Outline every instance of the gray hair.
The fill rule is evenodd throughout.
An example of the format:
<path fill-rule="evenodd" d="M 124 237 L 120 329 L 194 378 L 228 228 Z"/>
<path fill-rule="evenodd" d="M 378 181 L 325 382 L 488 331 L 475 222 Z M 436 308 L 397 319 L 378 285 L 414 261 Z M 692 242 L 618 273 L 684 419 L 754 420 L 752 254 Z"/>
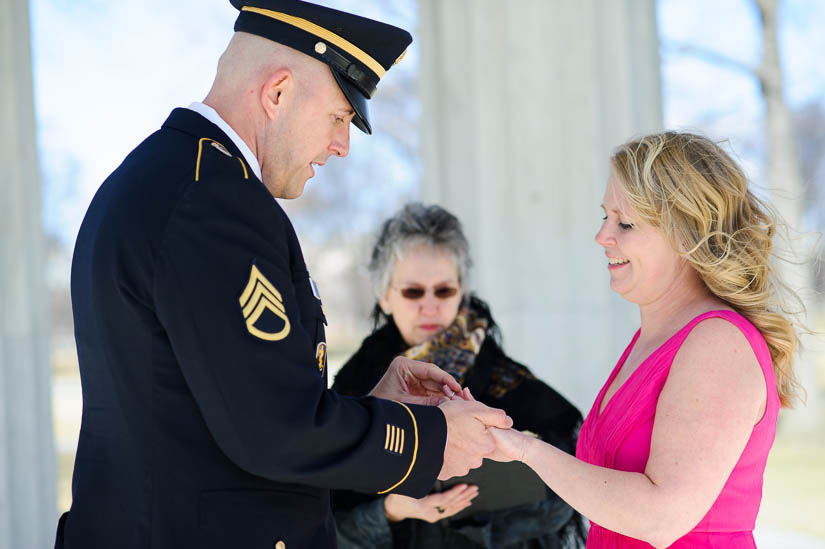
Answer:
<path fill-rule="evenodd" d="M 459 272 L 459 282 L 465 295 L 469 292 L 469 279 L 472 262 L 469 255 L 469 245 L 459 220 L 452 214 L 438 205 L 427 206 L 417 202 L 407 204 L 397 213 L 384 222 L 379 232 L 371 254 L 368 269 L 373 290 L 377 298 L 383 297 L 388 289 L 396 259 L 403 259 L 405 253 L 423 243 L 433 249 L 446 251 L 453 255 Z"/>

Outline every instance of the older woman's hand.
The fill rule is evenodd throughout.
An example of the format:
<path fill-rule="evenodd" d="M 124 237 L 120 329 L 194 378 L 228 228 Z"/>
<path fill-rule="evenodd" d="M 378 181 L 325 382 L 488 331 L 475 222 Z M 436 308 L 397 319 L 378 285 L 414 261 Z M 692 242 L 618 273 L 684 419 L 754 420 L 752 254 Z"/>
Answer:
<path fill-rule="evenodd" d="M 376 397 L 401 401 L 412 404 L 437 405 L 444 401 L 457 396 L 463 397 L 464 393 L 461 387 L 453 377 L 433 364 L 416 361 L 403 357 L 396 357 L 392 362 L 382 378 L 369 394 Z"/>
<path fill-rule="evenodd" d="M 396 494 L 389 494 L 384 501 L 384 509 L 386 517 L 390 522 L 395 522 L 410 518 L 423 520 L 433 523 L 456 514 L 470 506 L 473 500 L 478 494 L 478 487 L 473 485 L 459 484 L 443 492 L 431 494 L 419 499 Z"/>

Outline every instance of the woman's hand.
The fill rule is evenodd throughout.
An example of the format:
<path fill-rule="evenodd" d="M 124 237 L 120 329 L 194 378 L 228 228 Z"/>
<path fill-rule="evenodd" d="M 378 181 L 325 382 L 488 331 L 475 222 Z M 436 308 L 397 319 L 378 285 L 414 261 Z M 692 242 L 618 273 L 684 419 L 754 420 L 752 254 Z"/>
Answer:
<path fill-rule="evenodd" d="M 527 451 L 528 445 L 535 439 L 531 436 L 512 429 L 502 429 L 491 427 L 488 429 L 496 443 L 496 450 L 491 454 L 485 457 L 501 462 L 512 461 L 524 461 Z"/>
<path fill-rule="evenodd" d="M 395 522 L 410 518 L 423 520 L 433 523 L 456 514 L 471 505 L 472 499 L 478 495 L 478 486 L 463 484 L 459 484 L 443 492 L 430 494 L 422 498 L 418 499 L 396 494 L 389 494 L 384 501 L 384 509 L 386 517 L 390 522 Z"/>

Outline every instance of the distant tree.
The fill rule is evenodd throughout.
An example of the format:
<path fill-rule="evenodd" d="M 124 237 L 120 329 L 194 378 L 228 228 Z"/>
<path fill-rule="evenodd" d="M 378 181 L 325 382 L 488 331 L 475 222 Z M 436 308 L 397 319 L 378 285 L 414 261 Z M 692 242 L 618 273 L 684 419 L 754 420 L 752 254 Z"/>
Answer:
<path fill-rule="evenodd" d="M 378 225 L 404 203 L 418 196 L 420 172 L 418 130 L 420 106 L 417 94 L 417 67 L 415 50 L 418 46 L 414 41 L 407 56 L 382 78 L 374 98 L 369 103 L 374 134 L 365 138 L 355 127 L 351 127 L 351 154 L 344 160 L 333 158 L 307 184 L 304 195 L 300 199 L 280 202 L 290 215 L 302 244 L 308 266 L 320 289 L 329 324 L 327 332 L 331 353 L 348 351 L 371 329 L 368 318 L 374 299 L 367 279 L 365 266 L 372 243 L 372 235 Z M 416 35 L 417 5 L 415 0 L 329 0 L 328 6 L 395 24 Z"/>
<path fill-rule="evenodd" d="M 309 238 L 320 244 L 340 242 L 341 238 L 358 237 L 370 233 L 381 220 L 418 193 L 420 168 L 418 138 L 418 121 L 420 109 L 416 81 L 418 69 L 414 55 L 408 55 L 383 78 L 369 106 L 373 125 L 373 135 L 364 138 L 356 128 L 351 128 L 353 146 L 349 157 L 343 161 L 334 158 L 308 182 L 304 196 L 300 200 L 283 202 L 294 222 L 301 238 Z M 326 3 L 331 7 L 355 12 L 365 16 L 392 23 L 410 30 L 415 37 L 416 13 L 416 0 L 386 0 L 366 2 L 362 0 L 337 0 Z M 415 41 L 410 49 L 418 48 Z"/>
<path fill-rule="evenodd" d="M 699 58 L 713 65 L 741 73 L 757 81 L 765 107 L 764 133 L 760 136 L 743 137 L 745 147 L 752 151 L 759 150 L 764 167 L 764 179 L 771 192 L 772 201 L 789 227 L 795 230 L 811 229 L 821 231 L 825 228 L 825 210 L 821 201 L 825 194 L 820 183 L 825 145 L 825 126 L 816 123 L 823 114 L 821 105 L 813 103 L 795 115 L 787 103 L 778 40 L 778 17 L 781 0 L 751 0 L 758 18 L 762 43 L 761 64 L 753 66 L 715 50 L 689 43 L 668 42 L 668 47 L 678 53 Z M 814 267 L 803 270 L 790 269 L 794 287 L 809 289 L 822 286 L 823 273 L 816 271 L 819 281 L 814 281 Z M 714 113 L 705 114 L 705 123 L 710 123 Z"/>
<path fill-rule="evenodd" d="M 794 123 L 799 151 L 799 155 L 802 179 L 805 183 L 804 188 L 804 225 L 825 233 L 825 108 L 821 102 L 812 101 L 794 113 Z M 821 303 L 825 290 L 825 245 L 821 243 L 816 249 L 816 261 L 813 272 L 815 287 Z"/>
<path fill-rule="evenodd" d="M 752 66 L 713 50 L 692 44 L 671 44 L 680 53 L 696 56 L 714 65 L 735 70 L 756 79 L 765 105 L 763 162 L 765 179 L 771 191 L 771 200 L 789 229 L 789 239 L 780 239 L 780 256 L 790 260 L 778 264 L 782 277 L 792 289 L 800 291 L 809 314 L 805 322 L 816 323 L 820 303 L 813 291 L 818 286 L 815 282 L 816 262 L 810 260 L 806 250 L 792 250 L 796 232 L 804 228 L 806 218 L 812 220 L 813 226 L 821 230 L 825 223 L 825 212 L 813 198 L 821 196 L 812 176 L 822 171 L 823 127 L 806 126 L 807 133 L 803 135 L 795 125 L 795 118 L 786 101 L 778 38 L 778 16 L 780 0 L 751 0 L 758 16 L 762 45 L 761 60 L 758 66 Z M 803 430 L 815 429 L 821 423 L 822 389 L 817 380 L 815 357 L 810 353 L 803 352 L 798 355 L 796 368 L 801 382 L 808 391 L 808 406 L 802 413 L 795 416 L 794 427 Z M 806 139 L 801 149 L 797 141 L 801 138 Z"/>

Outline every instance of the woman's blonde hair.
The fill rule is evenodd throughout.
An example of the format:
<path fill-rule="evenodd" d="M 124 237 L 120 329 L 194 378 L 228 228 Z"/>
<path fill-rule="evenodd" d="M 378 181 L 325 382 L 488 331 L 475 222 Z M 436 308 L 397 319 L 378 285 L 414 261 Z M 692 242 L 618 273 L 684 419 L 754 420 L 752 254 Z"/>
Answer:
<path fill-rule="evenodd" d="M 611 166 L 633 212 L 645 222 L 661 230 L 675 248 L 698 273 L 709 290 L 744 316 L 761 332 L 770 350 L 780 399 L 783 406 L 790 408 L 800 387 L 794 375 L 792 359 L 798 339 L 794 323 L 781 295 L 787 290 L 772 268 L 773 240 L 777 227 L 777 214 L 749 190 L 747 178 L 735 161 L 715 143 L 702 136 L 679 132 L 664 132 L 634 139 L 618 147 L 611 156 Z"/>

